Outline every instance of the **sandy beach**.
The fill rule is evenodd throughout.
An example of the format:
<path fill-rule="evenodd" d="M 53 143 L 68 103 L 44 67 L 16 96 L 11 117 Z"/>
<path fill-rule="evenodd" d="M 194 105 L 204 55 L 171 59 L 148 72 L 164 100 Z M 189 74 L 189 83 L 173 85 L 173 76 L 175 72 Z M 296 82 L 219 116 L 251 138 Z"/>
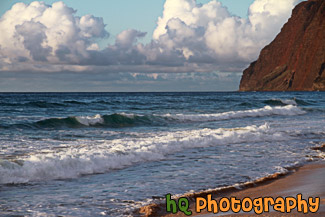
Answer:
<path fill-rule="evenodd" d="M 225 189 L 221 191 L 210 192 L 203 192 L 185 195 L 191 202 L 190 210 L 192 211 L 192 216 L 196 216 L 198 215 L 206 217 L 213 216 L 224 216 L 228 217 L 233 216 L 254 216 L 258 215 L 254 213 L 243 213 L 243 212 L 236 214 L 231 212 L 214 214 L 207 212 L 207 208 L 200 213 L 195 213 L 195 197 L 203 197 L 208 194 L 212 194 L 214 199 L 218 200 L 223 197 L 235 197 L 239 199 L 242 199 L 246 197 L 254 198 L 263 197 L 271 197 L 275 198 L 279 196 L 284 197 L 290 196 L 294 197 L 298 194 L 302 194 L 303 198 L 314 197 L 320 197 L 320 205 L 319 210 L 315 213 L 302 214 L 297 212 L 296 209 L 290 213 L 282 213 L 272 210 L 268 213 L 263 213 L 259 216 L 325 216 L 325 162 L 318 162 L 316 163 L 311 163 L 294 170 L 290 173 L 284 176 L 278 175 L 262 180 L 257 181 L 256 185 L 248 185 L 242 190 L 231 188 Z M 140 212 L 146 216 L 187 216 L 181 212 L 174 214 L 170 214 L 166 213 L 165 203 L 158 205 L 151 205 L 141 208 Z"/>

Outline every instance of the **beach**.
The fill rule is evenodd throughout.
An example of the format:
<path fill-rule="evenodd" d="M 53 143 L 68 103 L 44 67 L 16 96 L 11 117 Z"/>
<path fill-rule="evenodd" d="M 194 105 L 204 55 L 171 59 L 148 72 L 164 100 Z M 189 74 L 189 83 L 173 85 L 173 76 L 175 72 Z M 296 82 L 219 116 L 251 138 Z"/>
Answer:
<path fill-rule="evenodd" d="M 162 203 L 165 196 L 169 194 L 174 198 L 185 194 L 193 199 L 195 194 L 204 197 L 210 193 L 218 197 L 227 197 L 234 193 L 242 197 L 272 196 L 278 191 L 280 196 L 284 190 L 290 187 L 283 184 L 264 191 L 253 190 L 255 185 L 262 186 L 273 180 L 278 182 L 304 171 L 303 166 L 324 159 L 324 152 L 318 149 L 325 143 L 325 124 L 324 119 L 325 109 L 324 92 L 252 92 L 248 93 L 232 92 L 172 93 L 0 93 L 0 216 L 101 216 L 136 216 L 139 209 L 149 204 Z M 305 199 L 312 192 L 308 188 L 301 192 Z M 167 214 L 162 205 L 161 215 Z M 191 206 L 196 201 L 190 201 Z M 267 196 L 268 192 L 275 193 Z"/>
<path fill-rule="evenodd" d="M 282 213 L 270 210 L 270 213 L 262 213 L 261 216 L 325 216 L 325 162 L 318 162 L 314 163 L 311 163 L 296 169 L 284 176 L 271 178 L 267 180 L 261 181 L 254 186 L 249 185 L 242 190 L 238 190 L 231 188 L 225 191 L 206 192 L 202 192 L 184 196 L 195 202 L 195 198 L 207 194 L 212 194 L 214 199 L 218 200 L 223 197 L 235 197 L 238 199 L 242 199 L 246 197 L 254 198 L 263 197 L 285 197 L 292 196 L 294 197 L 298 194 L 302 194 L 303 198 L 314 197 L 320 197 L 320 205 L 319 210 L 315 213 L 309 213 L 307 214 L 299 213 L 295 210 L 290 213 Z M 165 204 L 159 205 L 152 205 L 147 207 L 143 207 L 140 211 L 145 212 L 145 216 L 187 216 L 180 212 L 176 214 L 168 214 L 165 212 Z M 231 212 L 214 214 L 208 213 L 206 209 L 199 213 L 195 213 L 194 203 L 191 204 L 191 209 L 194 216 L 210 217 L 211 216 L 223 216 L 227 217 L 236 216 L 244 217 L 245 216 L 256 216 L 256 214 L 251 212 L 249 213 L 245 213 L 241 212 L 237 214 Z"/>
<path fill-rule="evenodd" d="M 17 1 L 2 0 L 0 7 L 0 216 L 128 217 L 235 216 L 325 216 L 325 0 L 248 0 L 242 1 L 224 0 L 88 1 L 67 0 Z"/>

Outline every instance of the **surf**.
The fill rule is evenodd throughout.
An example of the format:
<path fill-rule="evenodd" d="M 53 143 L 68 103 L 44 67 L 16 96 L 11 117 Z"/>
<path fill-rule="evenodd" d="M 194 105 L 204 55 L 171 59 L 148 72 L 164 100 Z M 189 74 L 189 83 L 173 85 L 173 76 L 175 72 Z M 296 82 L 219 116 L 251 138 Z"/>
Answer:
<path fill-rule="evenodd" d="M 277 132 L 267 124 L 258 126 L 254 125 L 238 128 L 228 128 L 189 130 L 173 132 L 168 132 L 152 133 L 147 137 L 125 138 L 109 140 L 91 144 L 91 142 L 88 144 L 83 141 L 72 142 L 67 148 L 60 150 L 43 150 L 39 153 L 33 153 L 26 156 L 17 157 L 16 159 L 0 160 L 0 184 L 12 184 L 34 182 L 58 179 L 76 178 L 82 175 L 105 173 L 112 170 L 121 169 L 143 162 L 150 161 L 159 161 L 166 158 L 169 154 L 192 148 L 215 147 L 222 145 L 238 143 L 254 143 L 262 141 L 280 141 L 290 139 L 290 136 L 284 136 L 282 132 Z"/>

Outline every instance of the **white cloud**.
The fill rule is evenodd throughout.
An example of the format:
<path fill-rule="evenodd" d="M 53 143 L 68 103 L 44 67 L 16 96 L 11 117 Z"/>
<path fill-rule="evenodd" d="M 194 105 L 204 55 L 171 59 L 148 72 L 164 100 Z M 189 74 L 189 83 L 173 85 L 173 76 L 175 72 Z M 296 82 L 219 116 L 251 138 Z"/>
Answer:
<path fill-rule="evenodd" d="M 288 0 L 284 1 L 272 0 L 257 0 L 249 7 L 248 18 L 232 16 L 220 2 L 214 0 L 202 5 L 193 0 L 166 0 L 162 17 L 158 17 L 157 26 L 153 34 L 153 40 L 145 45 L 139 43 L 138 39 L 144 37 L 146 33 L 132 29 L 122 31 L 116 38 L 115 44 L 100 49 L 96 41 L 109 35 L 105 28 L 104 19 L 90 15 L 79 17 L 75 15 L 75 10 L 67 6 L 62 2 L 57 2 L 49 5 L 36 1 L 28 5 L 21 3 L 17 3 L 0 18 L 0 67 L 2 71 L 8 70 L 19 71 L 23 70 L 50 71 L 73 70 L 71 71 L 95 70 L 116 72 L 120 71 L 131 72 L 191 72 L 230 71 L 240 71 L 250 62 L 257 58 L 260 49 L 272 40 L 290 16 L 292 8 L 301 0 Z"/>
<path fill-rule="evenodd" d="M 16 4 L 8 11 L 3 15 L 0 21 L 0 32 L 4 33 L 0 37 L 1 54 L 2 58 L 9 58 L 13 62 L 18 58 L 31 61 L 49 61 L 51 63 L 78 63 L 80 59 L 88 57 L 87 49 L 95 49 L 97 44 L 92 41 L 97 38 L 106 37 L 108 34 L 104 28 L 105 26 L 102 18 L 98 18 L 91 15 L 87 15 L 80 17 L 74 16 L 75 10 L 66 6 L 63 2 L 58 2 L 54 3 L 50 6 L 42 2 L 35 1 L 28 5 L 21 3 Z"/>
<path fill-rule="evenodd" d="M 272 0 L 257 0 L 250 6 L 248 19 L 230 15 L 226 8 L 221 5 L 221 3 L 215 0 L 203 5 L 196 4 L 195 0 L 166 0 L 162 17 L 158 18 L 157 27 L 154 32 L 153 37 L 163 50 L 180 50 L 186 59 L 192 56 L 192 62 L 198 62 L 201 56 L 208 56 L 215 60 L 216 66 L 224 63 L 229 64 L 239 62 L 249 62 L 256 58 L 261 48 L 271 41 L 280 30 L 280 29 L 290 16 L 292 9 L 300 0 L 288 0 L 284 1 Z"/>
<path fill-rule="evenodd" d="M 24 23 L 20 25 L 16 25 L 16 29 L 17 37 L 21 37 L 25 49 L 29 51 L 31 57 L 36 61 L 47 61 L 46 57 L 49 56 L 49 55 L 52 50 L 49 46 L 45 45 L 46 41 L 45 26 L 39 22 L 25 21 Z"/>
<path fill-rule="evenodd" d="M 140 32 L 136 30 L 132 29 L 122 31 L 118 36 L 117 34 L 116 41 L 116 45 L 121 47 L 128 48 L 132 47 L 137 41 L 137 38 L 141 38 L 145 36 L 147 34 L 144 32 Z"/>

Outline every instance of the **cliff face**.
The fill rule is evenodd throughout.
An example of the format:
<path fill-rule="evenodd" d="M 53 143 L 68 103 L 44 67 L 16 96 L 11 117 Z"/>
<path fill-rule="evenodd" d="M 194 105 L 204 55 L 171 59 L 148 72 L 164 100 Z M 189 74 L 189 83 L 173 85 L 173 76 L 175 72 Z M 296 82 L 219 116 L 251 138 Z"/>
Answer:
<path fill-rule="evenodd" d="M 295 7 L 289 20 L 283 27 L 281 31 L 274 40 L 262 50 L 257 61 L 253 62 L 244 72 L 240 84 L 239 91 L 300 91 L 325 90 L 325 0 L 310 0 L 301 3 Z"/>

